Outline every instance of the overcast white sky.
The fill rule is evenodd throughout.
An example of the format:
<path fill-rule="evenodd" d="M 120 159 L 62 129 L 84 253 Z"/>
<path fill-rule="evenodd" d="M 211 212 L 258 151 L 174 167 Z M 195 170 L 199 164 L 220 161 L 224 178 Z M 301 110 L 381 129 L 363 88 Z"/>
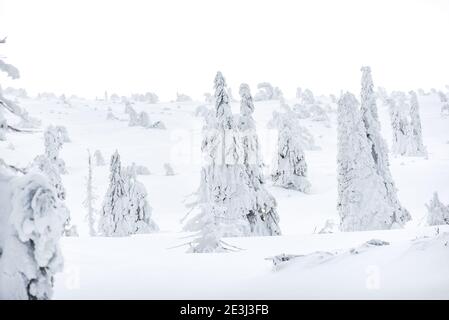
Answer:
<path fill-rule="evenodd" d="M 0 46 L 0 55 L 6 57 L 21 70 L 21 80 L 10 81 L 0 74 L 1 86 L 25 87 L 31 94 L 42 91 L 90 96 L 101 96 L 105 90 L 120 93 L 155 91 L 163 100 L 174 99 L 177 90 L 200 99 L 203 93 L 212 90 L 212 83 L 216 70 L 221 70 L 236 95 L 240 82 L 249 82 L 254 92 L 257 82 L 268 81 L 280 87 L 287 96 L 293 96 L 297 86 L 308 87 L 317 92 L 338 92 L 342 89 L 358 90 L 361 64 L 372 65 L 375 84 L 394 89 L 442 87 L 449 82 L 449 0 L 313 0 L 308 1 L 290 0 L 156 0 L 152 1 L 122 0 L 0 0 L 0 38 L 8 35 L 8 44 Z"/>

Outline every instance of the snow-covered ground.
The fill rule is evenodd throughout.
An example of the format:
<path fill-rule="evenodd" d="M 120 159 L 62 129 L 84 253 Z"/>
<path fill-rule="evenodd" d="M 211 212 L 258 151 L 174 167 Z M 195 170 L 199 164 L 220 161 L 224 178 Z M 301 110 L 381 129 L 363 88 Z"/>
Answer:
<path fill-rule="evenodd" d="M 312 298 L 449 298 L 449 235 L 449 227 L 426 227 L 426 207 L 434 191 L 438 191 L 441 200 L 447 204 L 449 197 L 449 118 L 440 118 L 440 103 L 437 95 L 419 96 L 424 142 L 429 153 L 428 158 L 390 156 L 391 171 L 397 187 L 400 201 L 410 212 L 413 218 L 403 230 L 318 234 L 328 218 L 338 223 L 336 205 L 337 189 L 336 166 L 337 138 L 335 113 L 330 113 L 330 126 L 306 119 L 301 122 L 314 136 L 320 150 L 305 151 L 312 188 L 309 195 L 268 185 L 278 204 L 282 237 L 225 238 L 228 243 L 243 249 L 237 252 L 218 254 L 187 254 L 185 245 L 190 234 L 182 232 L 182 218 L 189 212 L 186 206 L 199 185 L 201 162 L 200 150 L 202 118 L 194 115 L 201 102 L 163 103 L 155 104 L 135 103 L 136 111 L 147 111 L 152 121 L 163 121 L 168 130 L 129 127 L 124 104 L 101 101 L 71 100 L 68 106 L 56 100 L 19 99 L 19 103 L 32 115 L 42 120 L 42 128 L 49 124 L 66 126 L 72 142 L 64 144 L 60 157 L 66 162 L 68 173 L 62 176 L 67 193 L 66 203 L 71 213 L 72 220 L 80 232 L 80 238 L 62 238 L 62 247 L 65 263 L 64 272 L 56 276 L 54 299 L 91 298 L 170 298 L 174 299 L 253 298 L 281 299 Z M 152 174 L 139 176 L 147 189 L 154 219 L 161 229 L 159 233 L 121 238 L 89 237 L 85 209 L 82 204 L 85 197 L 87 170 L 87 149 L 101 151 L 107 161 L 115 149 L 119 151 L 124 165 L 134 163 L 148 167 Z M 27 166 L 35 156 L 44 152 L 43 132 L 30 133 L 9 133 L 6 141 L 0 141 L 0 154 L 5 161 L 19 167 Z M 256 102 L 255 117 L 268 174 L 274 156 L 276 135 L 266 127 L 273 111 L 279 109 L 279 101 Z M 93 177 L 99 208 L 107 187 L 109 167 L 94 167 Z M 310 255 L 292 260 L 276 271 L 266 258 L 280 253 Z M 391 128 L 387 108 L 378 102 L 383 135 L 390 144 Z M 388 241 L 390 245 L 362 248 L 358 254 L 349 251 L 372 239 Z M 166 177 L 164 165 L 171 162 L 176 175 Z M 106 120 L 109 106 L 118 120 Z M 317 251 L 331 252 L 333 256 L 313 253 Z M 233 107 L 237 113 L 238 102 Z"/>

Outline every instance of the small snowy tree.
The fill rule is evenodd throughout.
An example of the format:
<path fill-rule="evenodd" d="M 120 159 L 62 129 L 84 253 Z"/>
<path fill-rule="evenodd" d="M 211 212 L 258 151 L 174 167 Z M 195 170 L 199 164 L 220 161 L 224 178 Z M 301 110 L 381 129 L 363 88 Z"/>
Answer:
<path fill-rule="evenodd" d="M 427 221 L 430 226 L 438 225 L 442 225 L 449 224 L 449 206 L 447 206 L 440 202 L 437 191 L 435 192 L 432 199 L 429 204 L 426 204 L 427 210 L 428 210 Z"/>
<path fill-rule="evenodd" d="M 174 175 L 174 171 L 170 163 L 164 163 L 165 175 L 168 176 L 172 176 Z"/>
<path fill-rule="evenodd" d="M 273 170 L 272 177 L 274 184 L 288 189 L 292 189 L 307 193 L 310 191 L 311 185 L 307 178 L 307 165 L 300 137 L 301 137 L 301 129 L 298 120 L 290 109 L 285 106 L 286 113 L 273 112 L 273 119 L 278 131 L 278 147 L 275 165 Z"/>
<path fill-rule="evenodd" d="M 428 155 L 426 149 L 423 143 L 422 133 L 421 122 L 419 111 L 419 105 L 417 95 L 414 91 L 410 91 L 410 116 L 411 120 L 410 124 L 411 128 L 410 133 L 410 140 L 409 155 L 422 156 Z"/>
<path fill-rule="evenodd" d="M 378 174 L 383 180 L 383 184 L 388 195 L 388 201 L 394 216 L 394 221 L 396 226 L 402 226 L 411 219 L 410 213 L 401 205 L 397 196 L 397 190 L 390 172 L 389 165 L 387 145 L 380 133 L 380 124 L 378 120 L 378 115 L 373 82 L 372 80 L 370 67 L 362 67 L 361 94 L 361 107 L 362 119 L 365 129 L 366 136 L 371 148 L 371 155 L 376 166 L 376 170 Z"/>
<path fill-rule="evenodd" d="M 125 170 L 125 188 L 128 200 L 128 212 L 127 217 L 130 217 L 129 223 L 131 227 L 129 234 L 139 234 L 155 232 L 159 230 L 157 224 L 151 219 L 152 209 L 147 200 L 147 192 L 143 184 L 137 180 L 135 165 L 133 165 Z"/>
<path fill-rule="evenodd" d="M 398 155 L 406 155 L 407 153 L 409 142 L 409 124 L 405 112 L 405 104 L 403 99 L 396 95 L 396 99 L 388 99 L 390 118 L 391 122 L 393 139 L 392 144 L 392 150 L 393 154 Z"/>
<path fill-rule="evenodd" d="M 59 247 L 59 241 L 63 230 L 63 226 L 67 218 L 65 210 L 60 211 L 57 197 L 51 185 L 43 175 L 31 172 L 21 177 L 12 179 L 12 187 L 11 212 L 9 220 L 9 228 L 0 261 L 0 299 L 22 299 L 35 300 L 50 299 L 53 291 L 54 277 L 57 272 L 62 271 L 63 259 Z"/>
<path fill-rule="evenodd" d="M 44 133 L 45 147 L 45 154 L 55 167 L 58 167 L 59 173 L 63 174 L 66 173 L 66 166 L 64 160 L 60 159 L 59 156 L 60 151 L 63 145 L 63 138 L 60 133 L 60 132 L 57 128 L 53 126 L 49 126 Z"/>
<path fill-rule="evenodd" d="M 103 166 L 105 165 L 105 161 L 103 156 L 100 150 L 96 150 L 93 155 L 95 163 L 95 166 Z"/>

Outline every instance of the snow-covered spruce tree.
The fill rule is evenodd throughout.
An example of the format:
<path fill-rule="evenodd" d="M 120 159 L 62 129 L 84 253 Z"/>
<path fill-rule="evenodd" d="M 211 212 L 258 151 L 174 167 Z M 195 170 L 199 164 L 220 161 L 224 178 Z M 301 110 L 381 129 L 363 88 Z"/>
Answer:
<path fill-rule="evenodd" d="M 374 161 L 378 175 L 382 178 L 388 196 L 387 199 L 393 213 L 395 226 L 404 226 L 405 223 L 411 219 L 410 213 L 401 205 L 397 196 L 397 190 L 390 172 L 387 146 L 380 133 L 380 124 L 378 120 L 378 115 L 374 87 L 371 75 L 371 71 L 370 67 L 362 67 L 361 96 L 361 107 L 362 119 L 365 129 L 365 133 L 371 149 L 371 155 Z"/>
<path fill-rule="evenodd" d="M 133 225 L 129 222 L 128 211 L 128 198 L 126 192 L 125 180 L 122 174 L 122 170 L 120 156 L 117 151 L 111 156 L 110 171 L 109 185 L 104 200 L 102 209 L 100 214 L 100 218 L 98 228 L 98 234 L 105 236 L 128 236 Z"/>
<path fill-rule="evenodd" d="M 392 153 L 396 155 L 406 155 L 408 147 L 409 141 L 409 124 L 404 110 L 405 106 L 403 99 L 396 95 L 395 94 L 396 99 L 394 98 L 388 99 L 390 118 L 392 129 L 392 134 L 393 138 L 392 145 Z"/>
<path fill-rule="evenodd" d="M 159 230 L 157 224 L 151 219 L 152 209 L 147 200 L 147 192 L 145 186 L 137 180 L 136 167 L 134 164 L 131 166 L 126 168 L 124 176 L 125 176 L 125 189 L 128 200 L 128 213 L 130 228 L 129 234 L 139 234 L 155 232 Z"/>
<path fill-rule="evenodd" d="M 273 119 L 278 130 L 278 147 L 275 166 L 272 175 L 272 177 L 274 184 L 288 189 L 292 189 L 307 193 L 310 191 L 311 185 L 307 178 L 307 165 L 300 137 L 301 137 L 300 133 L 301 129 L 298 120 L 288 106 L 283 107 L 287 111 L 283 113 L 273 112 Z"/>
<path fill-rule="evenodd" d="M 86 183 L 86 196 L 85 200 L 83 204 L 87 210 L 86 218 L 88 223 L 89 231 L 89 236 L 96 236 L 95 223 L 95 212 L 94 204 L 97 197 L 94 192 L 94 189 L 92 181 L 92 159 L 89 149 L 88 151 L 88 175 Z"/>
<path fill-rule="evenodd" d="M 265 179 L 262 172 L 263 163 L 260 155 L 259 144 L 255 123 L 252 115 L 254 111 L 254 105 L 248 84 L 241 84 L 239 92 L 241 97 L 240 112 L 240 122 L 239 127 L 242 134 L 243 162 L 246 173 L 244 176 L 248 185 L 250 204 L 247 215 L 251 229 L 252 235 L 280 235 L 281 233 L 279 226 L 279 218 L 276 208 L 277 204 L 275 199 L 268 191 L 265 186 Z"/>
<path fill-rule="evenodd" d="M 417 95 L 414 91 L 409 91 L 410 99 L 410 116 L 411 120 L 410 125 L 410 135 L 409 150 L 408 154 L 416 156 L 426 156 L 427 152 L 425 147 L 423 143 L 421 121 L 419 111 L 419 105 Z"/>
<path fill-rule="evenodd" d="M 382 229 L 392 229 L 398 222 L 382 178 L 377 172 L 371 152 L 371 145 L 366 136 L 366 132 L 358 108 L 358 102 L 352 93 L 345 93 L 340 97 L 338 108 L 338 151 L 337 158 L 338 200 L 337 207 L 341 220 L 340 227 L 341 231 L 358 231 Z"/>
<path fill-rule="evenodd" d="M 170 163 L 164 163 L 164 168 L 166 177 L 167 176 L 171 176 L 175 175 L 173 168 Z"/>
<path fill-rule="evenodd" d="M 0 299 L 18 299 L 33 300 L 50 299 L 52 295 L 54 279 L 54 275 L 63 269 L 63 259 L 59 247 L 59 241 L 63 231 L 63 225 L 67 218 L 65 210 L 60 210 L 57 197 L 52 186 L 44 176 L 33 172 L 29 172 L 23 176 L 11 178 L 11 185 L 12 194 L 10 206 L 11 210 L 9 217 L 6 237 L 0 261 Z"/>
<path fill-rule="evenodd" d="M 100 150 L 96 150 L 93 155 L 95 163 L 95 166 L 103 166 L 105 165 L 105 161 L 103 156 Z"/>
<path fill-rule="evenodd" d="M 214 81 L 215 95 L 215 116 L 206 117 L 206 123 L 203 129 L 203 137 L 202 150 L 205 156 L 206 160 L 201 172 L 200 187 L 198 193 L 198 199 L 195 207 L 200 211 L 185 224 L 185 231 L 198 231 L 198 237 L 191 244 L 193 252 L 214 252 L 226 250 L 224 243 L 220 240 L 222 236 L 241 236 L 250 234 L 250 227 L 246 216 L 249 198 L 245 197 L 248 193 L 246 184 L 242 183 L 242 179 L 246 172 L 241 161 L 241 152 L 238 133 L 238 123 L 231 113 L 225 79 L 218 71 Z"/>
<path fill-rule="evenodd" d="M 53 126 L 48 126 L 44 133 L 45 147 L 45 154 L 54 166 L 58 168 L 60 174 L 63 174 L 67 172 L 64 160 L 59 158 L 59 154 L 63 144 L 63 137 L 60 132 L 57 128 Z"/>
<path fill-rule="evenodd" d="M 440 100 L 442 105 L 441 106 L 441 115 L 444 116 L 449 116 L 449 100 L 447 96 L 442 92 L 440 91 L 438 92 Z"/>
<path fill-rule="evenodd" d="M 430 226 L 439 225 L 449 224 L 449 206 L 447 206 L 440 202 L 437 191 L 435 192 L 432 199 L 429 204 L 426 204 L 427 210 L 428 210 L 427 221 Z"/>

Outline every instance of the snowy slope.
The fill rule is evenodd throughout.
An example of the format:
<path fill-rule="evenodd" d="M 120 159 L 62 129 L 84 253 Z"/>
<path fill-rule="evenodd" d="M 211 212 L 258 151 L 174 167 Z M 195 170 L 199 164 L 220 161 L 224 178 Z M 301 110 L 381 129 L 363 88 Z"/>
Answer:
<path fill-rule="evenodd" d="M 439 117 L 440 104 L 437 95 L 420 97 L 424 141 L 429 153 L 428 159 L 420 158 L 390 157 L 392 175 L 395 180 L 400 200 L 414 218 L 403 230 L 318 235 L 313 232 L 323 227 L 327 219 L 339 220 L 336 211 L 336 131 L 335 114 L 330 114 L 331 126 L 327 127 L 320 122 L 303 120 L 302 124 L 310 130 L 321 150 L 305 151 L 312 191 L 308 195 L 271 186 L 269 188 L 277 200 L 283 236 L 277 237 L 228 239 L 229 243 L 245 249 L 236 253 L 220 254 L 185 254 L 187 247 L 169 248 L 187 242 L 186 233 L 181 232 L 181 220 L 189 210 L 185 207 L 198 187 L 201 162 L 200 148 L 202 119 L 194 115 L 196 107 L 203 103 L 191 102 L 150 104 L 138 103 L 134 106 L 137 111 L 147 110 L 152 121 L 163 121 L 168 130 L 148 129 L 128 126 L 128 117 L 123 104 L 102 101 L 70 100 L 71 106 L 65 105 L 56 100 L 19 99 L 20 104 L 43 122 L 42 128 L 49 124 L 65 125 L 72 142 L 64 144 L 61 154 L 67 165 L 68 174 L 62 176 L 67 192 L 66 203 L 81 234 L 81 238 L 64 238 L 62 243 L 66 264 L 65 272 L 57 277 L 55 298 L 314 298 L 319 297 L 342 298 L 417 298 L 449 298 L 449 249 L 436 240 L 424 250 L 411 239 L 434 235 L 436 228 L 424 228 L 426 209 L 424 204 L 430 201 L 433 191 L 438 191 L 443 202 L 449 203 L 449 119 Z M 85 196 L 85 180 L 87 176 L 87 147 L 92 152 L 99 148 L 107 161 L 114 150 L 118 148 L 124 165 L 134 163 L 149 167 L 151 175 L 138 177 L 147 189 L 154 219 L 161 228 L 161 233 L 127 238 L 89 238 L 83 203 Z M 263 259 L 280 253 L 305 254 L 320 250 L 333 251 L 358 246 L 374 237 L 391 242 L 390 246 L 372 249 L 364 258 L 348 256 L 325 265 L 305 268 L 294 263 L 277 272 L 273 272 L 269 261 Z M 0 155 L 6 161 L 17 166 L 25 166 L 38 154 L 43 152 L 43 133 L 37 132 L 33 134 L 8 134 L 7 141 L 0 142 Z M 273 111 L 279 109 L 279 101 L 256 102 L 255 116 L 268 174 L 275 148 L 276 135 L 265 127 Z M 366 265 L 380 265 L 384 279 L 379 290 L 367 290 L 365 283 Z M 98 196 L 97 207 L 99 208 L 107 186 L 108 166 L 94 168 L 94 185 Z M 391 132 L 387 106 L 378 105 L 383 135 L 390 144 Z M 163 164 L 170 161 L 177 175 L 165 176 Z M 106 120 L 108 106 L 119 120 Z M 236 113 L 239 105 L 235 103 L 233 107 Z M 7 148 L 12 143 L 16 149 Z"/>

